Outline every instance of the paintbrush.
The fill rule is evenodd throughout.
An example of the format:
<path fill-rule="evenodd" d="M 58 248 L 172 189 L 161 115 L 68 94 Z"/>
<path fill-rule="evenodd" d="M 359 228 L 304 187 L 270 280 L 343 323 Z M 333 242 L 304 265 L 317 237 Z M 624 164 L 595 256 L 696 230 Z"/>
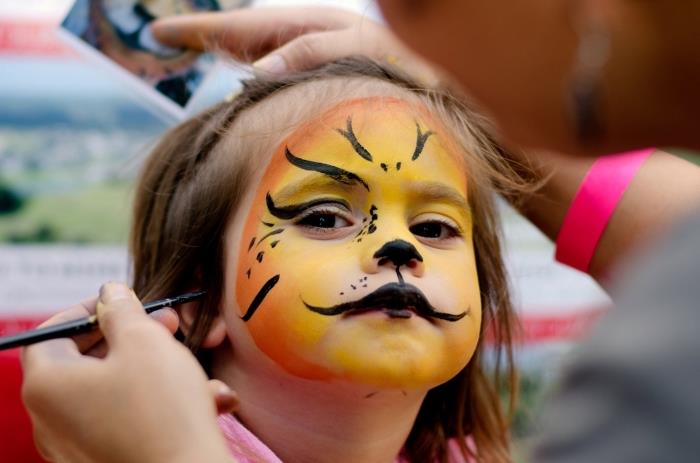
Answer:
<path fill-rule="evenodd" d="M 69 321 L 8 336 L 0 337 L 0 350 L 24 346 L 43 341 L 53 339 L 73 336 L 91 331 L 98 328 L 98 322 L 96 314 L 91 316 Z M 150 313 L 166 307 L 171 307 L 198 299 L 205 295 L 205 291 L 198 291 L 158 300 L 144 304 L 145 313 Z"/>

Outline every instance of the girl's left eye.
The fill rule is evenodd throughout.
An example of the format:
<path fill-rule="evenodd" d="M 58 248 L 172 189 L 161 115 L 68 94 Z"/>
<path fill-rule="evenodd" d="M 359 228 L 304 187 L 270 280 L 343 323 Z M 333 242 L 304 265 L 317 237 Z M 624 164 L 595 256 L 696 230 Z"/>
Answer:
<path fill-rule="evenodd" d="M 295 225 L 299 227 L 309 236 L 313 238 L 319 238 L 330 239 L 338 237 L 351 228 L 354 224 L 354 220 L 349 205 L 336 201 L 330 200 L 311 207 L 302 212 L 295 220 Z"/>
<path fill-rule="evenodd" d="M 457 227 L 449 223 L 438 220 L 426 220 L 410 226 L 409 229 L 416 236 L 432 240 L 443 240 L 456 237 L 461 235 L 461 233 Z"/>
<path fill-rule="evenodd" d="M 296 223 L 299 225 L 322 229 L 330 229 L 346 227 L 350 225 L 350 222 L 344 218 L 334 213 L 319 211 L 314 211 Z"/>

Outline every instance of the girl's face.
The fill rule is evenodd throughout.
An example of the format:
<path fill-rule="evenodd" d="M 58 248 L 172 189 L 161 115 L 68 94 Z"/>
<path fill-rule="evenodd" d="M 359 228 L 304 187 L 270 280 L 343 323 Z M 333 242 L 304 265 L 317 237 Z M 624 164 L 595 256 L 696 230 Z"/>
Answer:
<path fill-rule="evenodd" d="M 228 270 L 229 279 L 235 274 L 236 309 L 259 350 L 289 373 L 313 380 L 340 380 L 386 388 L 432 387 L 451 378 L 467 364 L 477 344 L 481 320 L 480 294 L 472 242 L 472 225 L 467 195 L 466 167 L 447 132 L 425 109 L 399 99 L 375 97 L 346 101 L 303 125 L 284 140 L 273 155 L 257 187 L 249 210 L 235 233 L 228 232 L 229 244 L 238 250 L 236 271 Z"/>

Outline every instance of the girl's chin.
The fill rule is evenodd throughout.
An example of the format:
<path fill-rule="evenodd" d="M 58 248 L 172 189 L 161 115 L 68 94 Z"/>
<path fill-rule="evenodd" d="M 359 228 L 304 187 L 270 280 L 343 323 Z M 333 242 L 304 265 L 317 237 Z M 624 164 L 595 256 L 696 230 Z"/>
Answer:
<path fill-rule="evenodd" d="M 327 369 L 332 377 L 332 382 L 336 380 L 362 387 L 368 387 L 388 391 L 396 390 L 401 391 L 411 390 L 426 391 L 448 381 L 462 370 L 467 362 L 440 362 L 439 358 L 427 352 L 422 352 L 418 355 L 412 355 L 408 352 L 402 352 L 398 354 L 380 350 L 372 354 L 360 355 L 354 357 L 344 356 L 341 362 L 337 362 L 333 365 L 328 365 Z"/>

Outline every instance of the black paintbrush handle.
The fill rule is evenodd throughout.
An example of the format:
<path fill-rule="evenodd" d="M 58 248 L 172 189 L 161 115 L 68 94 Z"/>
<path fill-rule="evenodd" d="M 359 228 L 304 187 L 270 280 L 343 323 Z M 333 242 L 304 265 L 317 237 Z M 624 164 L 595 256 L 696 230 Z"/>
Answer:
<path fill-rule="evenodd" d="M 91 331 L 98 327 L 97 315 L 90 316 L 65 322 L 4 337 L 0 337 L 0 350 L 24 346 L 43 341 L 59 338 L 73 336 Z M 170 307 L 201 298 L 206 293 L 203 291 L 199 291 L 163 299 L 144 304 L 144 308 L 147 314 L 165 307 Z"/>
<path fill-rule="evenodd" d="M 97 318 L 94 314 L 93 316 L 83 318 L 69 321 L 8 336 L 0 338 L 0 350 L 8 349 L 27 345 L 47 340 L 78 335 L 92 330 L 98 325 Z"/>

